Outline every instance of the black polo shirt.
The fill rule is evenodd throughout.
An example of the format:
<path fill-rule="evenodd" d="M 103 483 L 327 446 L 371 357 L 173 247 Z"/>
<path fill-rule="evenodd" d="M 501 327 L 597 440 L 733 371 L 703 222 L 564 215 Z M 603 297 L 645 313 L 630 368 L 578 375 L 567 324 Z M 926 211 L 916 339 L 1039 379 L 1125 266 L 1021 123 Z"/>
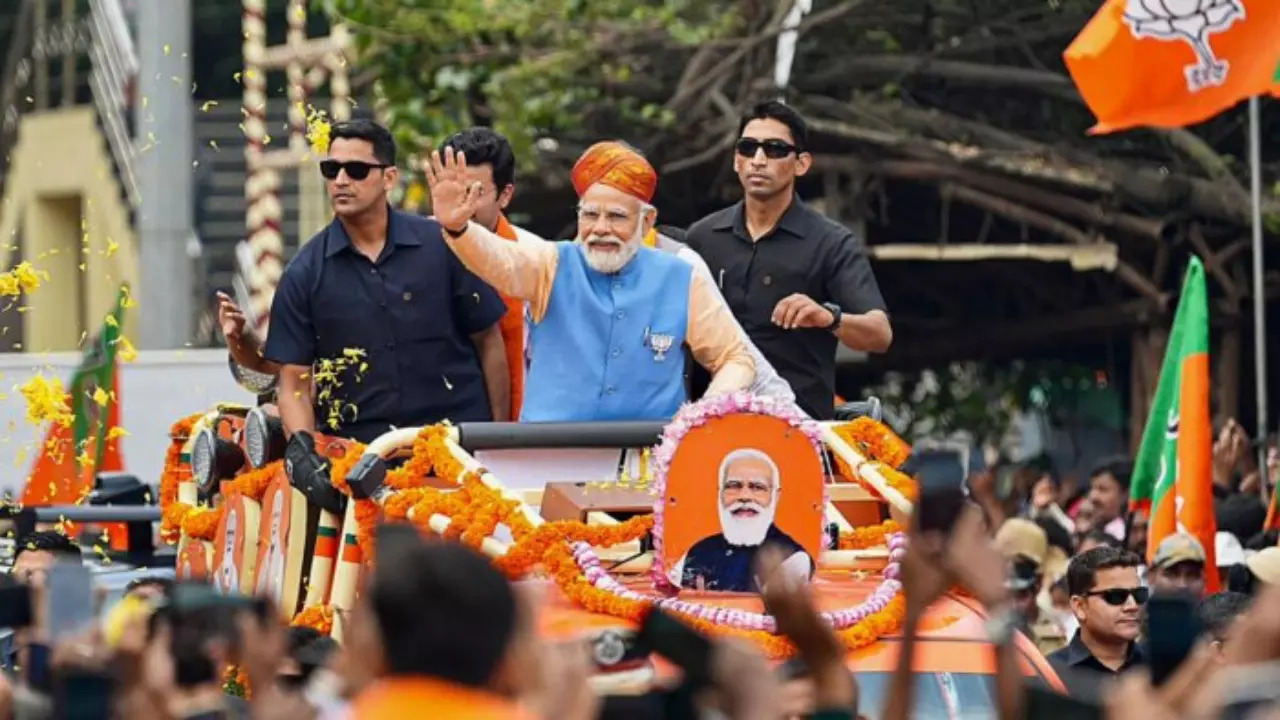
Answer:
<path fill-rule="evenodd" d="M 468 271 L 444 242 L 436 221 L 391 209 L 389 214 L 387 243 L 376 263 L 355 250 L 337 218 L 302 247 L 286 268 L 273 300 L 265 357 L 281 364 L 311 365 L 327 358 L 341 358 L 348 347 L 365 350 L 363 374 L 356 363 L 349 363 L 330 395 L 340 404 L 342 420 L 336 429 L 328 426 L 329 407 L 316 407 L 317 429 L 369 442 L 392 427 L 408 427 L 443 421 L 490 421 L 492 415 L 477 353 L 469 336 L 493 326 L 505 312 L 505 306 L 496 292 Z"/>
<path fill-rule="evenodd" d="M 803 204 L 797 196 L 771 232 L 753 242 L 747 230 L 743 201 L 698 221 L 688 230 L 686 242 L 704 258 L 735 316 L 759 349 L 791 387 L 802 410 L 817 419 L 831 419 L 834 414 L 835 382 L 835 356 L 838 340 L 833 332 L 813 328 L 786 330 L 775 325 L 771 319 L 776 304 L 793 293 L 803 293 L 819 303 L 833 302 L 852 315 L 886 308 L 869 263 L 866 247 L 851 231 Z"/>
<path fill-rule="evenodd" d="M 1066 688 L 1069 695 L 1084 700 L 1101 700 L 1105 683 L 1132 668 L 1146 665 L 1146 654 L 1138 642 L 1131 642 L 1126 658 L 1119 670 L 1113 670 L 1097 659 L 1083 642 L 1080 630 L 1077 630 L 1068 645 L 1050 654 L 1046 658 L 1057 673 Z"/>

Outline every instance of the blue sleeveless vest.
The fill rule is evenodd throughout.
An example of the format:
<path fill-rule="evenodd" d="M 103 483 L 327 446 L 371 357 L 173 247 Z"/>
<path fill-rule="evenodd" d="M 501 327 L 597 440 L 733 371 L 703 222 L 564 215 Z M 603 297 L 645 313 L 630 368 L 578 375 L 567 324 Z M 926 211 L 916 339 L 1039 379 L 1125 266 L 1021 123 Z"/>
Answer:
<path fill-rule="evenodd" d="M 676 257 L 643 247 L 617 275 L 606 275 L 590 268 L 579 246 L 572 242 L 557 243 L 558 263 L 545 315 L 540 322 L 530 324 L 531 361 L 520 420 L 525 422 L 631 420 L 669 420 L 686 400 L 684 379 L 688 300 L 693 267 Z M 668 342 L 665 352 L 656 350 Z"/>

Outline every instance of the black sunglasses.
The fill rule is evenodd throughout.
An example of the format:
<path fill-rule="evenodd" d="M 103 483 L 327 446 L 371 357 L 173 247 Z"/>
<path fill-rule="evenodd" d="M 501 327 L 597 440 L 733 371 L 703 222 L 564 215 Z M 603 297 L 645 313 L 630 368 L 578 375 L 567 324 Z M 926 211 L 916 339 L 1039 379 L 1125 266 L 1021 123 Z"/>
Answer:
<path fill-rule="evenodd" d="M 1143 587 L 1135 588 L 1112 588 L 1104 590 L 1087 592 L 1086 596 L 1098 596 L 1107 604 L 1113 606 L 1123 606 L 1131 595 L 1138 605 L 1145 605 L 1149 598 L 1150 594 L 1149 588 Z"/>
<path fill-rule="evenodd" d="M 353 180 L 358 181 L 365 180 L 373 169 L 385 169 L 391 165 L 363 162 L 365 161 L 349 161 L 343 162 L 335 160 L 325 160 L 320 162 L 320 172 L 325 179 L 332 180 L 336 179 L 341 171 L 345 170 L 348 177 Z"/>
<path fill-rule="evenodd" d="M 765 157 L 771 159 L 782 159 L 793 153 L 799 153 L 798 147 L 781 140 L 773 139 L 761 140 L 743 137 L 736 142 L 736 153 L 745 158 L 753 158 L 760 149 L 764 150 Z"/>

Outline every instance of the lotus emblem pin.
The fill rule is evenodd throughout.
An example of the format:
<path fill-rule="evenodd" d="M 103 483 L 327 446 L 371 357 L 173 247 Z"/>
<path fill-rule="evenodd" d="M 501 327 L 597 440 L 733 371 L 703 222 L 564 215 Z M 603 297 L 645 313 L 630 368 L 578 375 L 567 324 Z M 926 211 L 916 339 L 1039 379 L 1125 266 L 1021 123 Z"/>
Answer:
<path fill-rule="evenodd" d="M 1210 43 L 1212 34 L 1226 31 L 1235 21 L 1245 19 L 1245 9 L 1242 0 L 1127 0 L 1124 18 L 1135 37 L 1149 37 L 1165 40 L 1181 40 L 1190 45 L 1196 55 L 1196 62 L 1183 68 L 1189 92 L 1195 93 L 1207 87 L 1220 86 L 1225 83 L 1229 70 L 1229 61 L 1216 58 Z"/>

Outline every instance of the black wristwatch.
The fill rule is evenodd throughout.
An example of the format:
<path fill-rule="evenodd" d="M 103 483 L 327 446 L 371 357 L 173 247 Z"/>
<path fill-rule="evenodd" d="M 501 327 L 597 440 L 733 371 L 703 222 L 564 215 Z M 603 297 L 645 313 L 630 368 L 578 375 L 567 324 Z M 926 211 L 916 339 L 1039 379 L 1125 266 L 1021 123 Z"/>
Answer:
<path fill-rule="evenodd" d="M 445 233 L 449 235 L 451 238 L 456 239 L 465 234 L 469 226 L 469 221 L 458 230 L 453 230 L 441 224 L 441 226 Z"/>
<path fill-rule="evenodd" d="M 831 324 L 823 329 L 827 331 L 833 331 L 837 329 L 840 323 L 842 315 L 842 310 L 840 306 L 831 302 L 822 303 L 822 307 L 832 313 L 833 317 Z"/>

